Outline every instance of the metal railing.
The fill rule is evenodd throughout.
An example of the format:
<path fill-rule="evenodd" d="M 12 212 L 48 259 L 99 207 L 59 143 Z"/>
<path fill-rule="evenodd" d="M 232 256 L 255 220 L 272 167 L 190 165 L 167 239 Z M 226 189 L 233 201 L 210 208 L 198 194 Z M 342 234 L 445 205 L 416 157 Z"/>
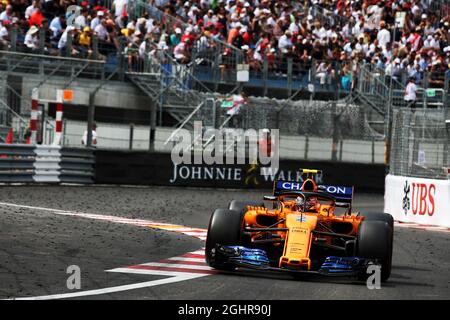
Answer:
<path fill-rule="evenodd" d="M 450 15 L 450 1 L 448 0 L 432 0 L 434 1 L 430 1 L 429 10 L 436 13 L 440 19 L 448 16 Z"/>
<path fill-rule="evenodd" d="M 71 80 L 73 77 L 93 79 L 104 79 L 109 70 L 106 68 L 107 64 L 102 61 L 88 60 L 84 59 L 61 57 L 19 52 L 5 51 L 0 51 L 0 70 L 4 72 L 13 73 L 30 73 L 42 76 L 43 80 L 50 77 L 55 76 L 65 77 Z"/>
<path fill-rule="evenodd" d="M 316 19 L 320 21 L 322 26 L 326 24 L 330 26 L 337 26 L 342 27 L 349 23 L 349 18 L 343 15 L 339 15 L 328 9 L 323 7 L 316 3 L 314 3 L 308 7 L 306 7 L 300 4 L 296 4 L 304 10 L 302 11 L 306 11 L 310 14 Z"/>

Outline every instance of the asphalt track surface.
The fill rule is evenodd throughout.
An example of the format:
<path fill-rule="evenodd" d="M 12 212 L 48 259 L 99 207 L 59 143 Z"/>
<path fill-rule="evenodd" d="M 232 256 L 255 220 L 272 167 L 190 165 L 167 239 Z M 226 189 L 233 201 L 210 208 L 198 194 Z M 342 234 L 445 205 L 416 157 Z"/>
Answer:
<path fill-rule="evenodd" d="M 0 205 L 0 299 L 33 297 L 93 290 L 158 280 L 163 281 L 158 285 L 116 292 L 81 296 L 73 299 L 188 299 L 229 299 L 234 300 L 251 299 L 450 299 L 450 233 L 402 228 L 396 228 L 394 238 L 394 255 L 391 279 L 378 290 L 369 290 L 365 284 L 350 280 L 308 279 L 297 280 L 287 275 L 241 272 L 230 274 L 221 273 L 170 283 L 164 283 L 169 277 L 162 275 L 136 274 L 104 271 L 111 269 L 167 259 L 200 249 L 205 244 L 200 239 L 177 233 L 105 221 L 58 215 L 52 212 L 33 208 Z M 220 190 L 187 188 L 94 186 L 90 187 L 72 186 L 0 186 L 0 202 L 7 203 L 137 219 L 145 219 L 197 228 L 206 228 L 213 208 L 227 207 L 231 199 L 246 200 L 260 200 L 265 191 Z M 383 195 L 356 194 L 354 208 L 363 212 L 383 212 Z M 69 290 L 65 284 L 69 276 L 66 272 L 69 265 L 78 265 L 81 271 L 81 290 Z"/>

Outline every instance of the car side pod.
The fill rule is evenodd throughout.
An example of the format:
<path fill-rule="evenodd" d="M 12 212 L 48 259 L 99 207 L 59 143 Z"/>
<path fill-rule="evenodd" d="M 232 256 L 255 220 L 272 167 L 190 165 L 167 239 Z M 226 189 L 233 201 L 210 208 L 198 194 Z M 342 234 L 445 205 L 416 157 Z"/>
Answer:
<path fill-rule="evenodd" d="M 286 227 L 288 228 L 283 255 L 280 258 L 279 263 L 279 267 L 282 268 L 306 270 L 310 270 L 311 266 L 311 261 L 309 257 L 310 253 L 312 235 L 312 231 L 315 229 L 317 222 L 317 215 L 309 215 L 300 213 L 298 214 L 289 214 L 286 218 Z"/>

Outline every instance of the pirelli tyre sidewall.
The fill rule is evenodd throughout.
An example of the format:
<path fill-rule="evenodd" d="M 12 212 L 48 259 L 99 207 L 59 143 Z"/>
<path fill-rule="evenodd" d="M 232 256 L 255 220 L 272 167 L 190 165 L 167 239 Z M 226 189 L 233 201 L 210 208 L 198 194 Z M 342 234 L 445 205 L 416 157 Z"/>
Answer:
<path fill-rule="evenodd" d="M 392 256 L 392 230 L 388 222 L 377 220 L 369 220 L 367 221 L 363 221 L 360 225 L 356 241 L 356 253 L 359 257 L 371 259 L 377 259 L 381 264 L 381 280 L 386 281 L 389 277 L 391 272 Z"/>
<path fill-rule="evenodd" d="M 243 222 L 243 216 L 240 211 L 225 209 L 216 209 L 212 215 L 209 223 L 205 247 L 205 258 L 208 265 L 217 269 L 228 270 L 235 269 L 228 266 L 216 263 L 212 257 L 212 250 L 215 249 L 216 244 L 237 246 L 241 244 L 241 237 Z"/>

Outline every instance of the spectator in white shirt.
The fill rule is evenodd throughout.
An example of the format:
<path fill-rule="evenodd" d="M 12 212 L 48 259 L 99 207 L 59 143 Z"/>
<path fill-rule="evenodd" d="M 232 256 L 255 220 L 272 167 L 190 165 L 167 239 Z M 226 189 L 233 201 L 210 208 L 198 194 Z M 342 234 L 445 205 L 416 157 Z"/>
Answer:
<path fill-rule="evenodd" d="M 27 9 L 25 11 L 25 18 L 28 19 L 30 18 L 32 14 L 39 10 L 41 5 L 39 0 L 33 0 L 31 5 L 27 7 Z"/>
<path fill-rule="evenodd" d="M 76 18 L 74 22 L 78 29 L 79 28 L 81 31 L 87 24 L 88 11 L 86 8 L 82 8 L 81 10 L 81 14 L 77 17 Z"/>
<path fill-rule="evenodd" d="M 0 28 L 0 50 L 4 50 L 8 49 L 10 37 L 9 38 L 10 22 L 8 21 L 3 21 Z"/>
<path fill-rule="evenodd" d="M 122 15 L 127 9 L 126 9 L 128 2 L 128 0 L 115 0 L 113 1 L 114 11 L 114 16 L 117 17 Z"/>
<path fill-rule="evenodd" d="M 289 29 L 291 33 L 292 34 L 297 33 L 299 32 L 299 28 L 300 22 L 299 16 L 295 16 L 295 21 L 291 22 L 289 28 Z"/>
<path fill-rule="evenodd" d="M 57 16 L 51 20 L 49 28 L 53 33 L 53 38 L 55 38 L 59 37 L 62 33 L 62 26 L 65 21 L 65 15 L 63 14 L 62 13 L 59 17 Z"/>
<path fill-rule="evenodd" d="M 39 48 L 39 44 L 38 33 L 39 29 L 35 26 L 32 26 L 28 31 L 26 34 L 24 41 L 24 43 L 29 50 L 33 52 Z"/>
<path fill-rule="evenodd" d="M 92 147 L 96 147 L 97 145 L 97 135 L 96 130 L 97 126 L 96 123 L 93 123 L 92 126 L 92 137 L 91 144 L 92 142 Z M 82 145 L 87 146 L 87 138 L 88 133 L 86 129 L 83 135 L 82 140 L 82 142 L 81 140 Z"/>
<path fill-rule="evenodd" d="M 59 49 L 61 54 L 64 54 L 67 49 L 66 46 L 68 38 L 69 33 L 74 38 L 77 30 L 75 26 L 71 25 L 72 26 L 68 26 L 62 35 L 58 43 L 58 49 Z M 76 51 L 73 47 L 72 50 L 71 54 L 75 54 L 79 51 Z"/>
<path fill-rule="evenodd" d="M 5 10 L 4 11 L 0 13 L 0 20 L 1 22 L 6 21 L 12 22 L 12 18 L 14 17 L 13 9 L 11 5 L 7 5 Z"/>
<path fill-rule="evenodd" d="M 104 12 L 100 10 L 98 11 L 97 12 L 97 16 L 95 18 L 91 20 L 90 26 L 91 30 L 95 30 L 96 27 L 100 24 L 101 24 L 101 19 L 103 18 L 104 14 Z"/>
<path fill-rule="evenodd" d="M 94 31 L 100 40 L 107 41 L 108 37 L 108 32 L 106 26 L 107 26 L 106 19 L 102 19 L 100 24 L 98 24 L 94 30 Z"/>
<path fill-rule="evenodd" d="M 284 34 L 284 35 L 281 36 L 278 41 L 278 47 L 282 52 L 286 52 L 289 47 L 292 47 L 291 34 L 292 33 L 288 30 L 286 30 Z"/>
<path fill-rule="evenodd" d="M 429 35 L 426 40 L 425 40 L 423 44 L 424 48 L 431 48 L 432 46 L 433 36 L 431 35 Z"/>
<path fill-rule="evenodd" d="M 416 100 L 417 96 L 416 93 L 418 88 L 416 86 L 414 77 L 411 77 L 405 89 L 404 98 L 405 102 L 407 102 L 411 107 L 413 110 L 415 107 Z"/>
<path fill-rule="evenodd" d="M 436 32 L 431 42 L 431 46 L 433 49 L 437 49 L 440 50 L 440 47 L 439 34 L 437 33 Z"/>
<path fill-rule="evenodd" d="M 377 39 L 381 48 L 386 48 L 386 46 L 391 40 L 391 36 L 390 31 L 386 29 L 385 22 L 381 20 L 380 25 L 381 30 L 379 31 L 377 35 Z"/>
<path fill-rule="evenodd" d="M 210 9 L 209 9 L 207 13 L 203 17 L 204 25 L 208 25 L 209 22 L 213 23 L 214 11 Z"/>

